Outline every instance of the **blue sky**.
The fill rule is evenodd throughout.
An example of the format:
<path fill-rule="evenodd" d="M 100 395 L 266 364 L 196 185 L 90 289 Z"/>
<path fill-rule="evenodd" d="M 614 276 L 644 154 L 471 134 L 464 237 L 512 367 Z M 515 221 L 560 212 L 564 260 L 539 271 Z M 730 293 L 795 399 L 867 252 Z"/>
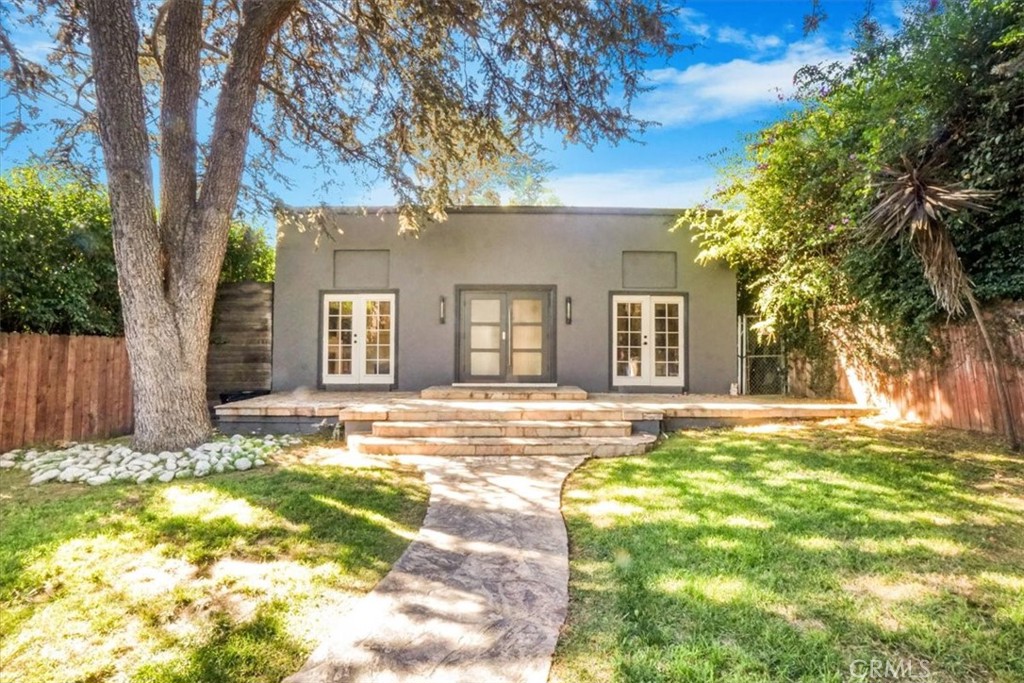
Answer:
<path fill-rule="evenodd" d="M 849 54 L 851 27 L 864 10 L 864 0 L 823 0 L 828 17 L 821 29 L 809 37 L 802 34 L 802 20 L 811 0 L 690 0 L 676 16 L 683 42 L 698 43 L 694 51 L 683 51 L 668 62 L 650 63 L 647 75 L 654 89 L 640 98 L 634 109 L 640 116 L 660 122 L 635 143 L 603 144 L 591 150 L 581 147 L 564 148 L 556 135 L 546 138 L 544 158 L 555 166 L 548 182 L 563 204 L 575 206 L 685 207 L 706 199 L 715 184 L 714 162 L 707 157 L 726 149 L 739 149 L 744 135 L 781 115 L 780 96 L 791 92 L 793 74 L 804 64 L 842 60 Z M 366 189 L 354 184 L 339 187 L 327 197 L 315 192 L 316 183 L 297 182 L 294 188 L 280 188 L 280 199 L 291 205 L 334 204 L 390 204 L 393 198 L 382 184 Z M 2 155 L 0 169 L 7 169 L 27 159 L 32 152 L 43 152 L 49 141 L 39 134 L 18 138 Z M 901 9 L 900 0 L 875 4 L 874 13 L 883 26 L 895 26 Z M 41 36 L 14 35 L 32 53 L 44 53 L 46 44 Z M 297 164 L 296 175 L 310 173 Z"/>

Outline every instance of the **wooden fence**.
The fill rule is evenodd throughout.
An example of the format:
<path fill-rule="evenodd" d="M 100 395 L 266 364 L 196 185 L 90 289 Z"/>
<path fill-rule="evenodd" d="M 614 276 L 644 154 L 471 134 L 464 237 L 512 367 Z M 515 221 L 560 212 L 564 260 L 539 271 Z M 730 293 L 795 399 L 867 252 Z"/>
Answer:
<path fill-rule="evenodd" d="M 130 369 L 123 338 L 6 333 L 0 333 L 0 453 L 29 444 L 101 438 L 130 433 L 133 427 Z M 238 283 L 220 286 L 215 305 L 207 372 L 208 397 L 215 402 L 220 392 L 253 389 L 269 389 L 271 376 L 271 323 L 272 283 Z"/>
<path fill-rule="evenodd" d="M 211 330 L 207 372 L 207 399 L 216 403 L 220 393 L 244 390 L 269 390 L 271 385 L 271 344 L 273 283 L 242 282 L 220 285 L 215 303 Z"/>
<path fill-rule="evenodd" d="M 945 353 L 942 359 L 899 377 L 891 377 L 868 371 L 843 360 L 840 352 L 838 396 L 863 403 L 880 406 L 903 418 L 928 424 L 971 430 L 1002 433 L 1006 430 L 998 408 L 994 370 L 976 327 L 972 322 L 943 327 L 939 332 L 944 343 Z M 1024 434 L 1024 303 L 1003 305 L 992 313 L 991 331 L 1001 351 L 1001 370 L 1010 396 L 1012 413 L 1018 434 Z"/>
<path fill-rule="evenodd" d="M 0 453 L 26 444 L 110 437 L 130 432 L 132 428 L 132 404 L 130 374 L 124 339 L 118 338 L 0 333 Z"/>

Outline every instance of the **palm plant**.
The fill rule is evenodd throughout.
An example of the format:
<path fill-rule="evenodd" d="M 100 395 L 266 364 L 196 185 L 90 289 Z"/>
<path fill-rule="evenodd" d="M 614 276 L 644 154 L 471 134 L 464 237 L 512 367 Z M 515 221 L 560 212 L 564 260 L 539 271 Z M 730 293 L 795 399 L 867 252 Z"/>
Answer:
<path fill-rule="evenodd" d="M 964 301 L 968 304 L 977 324 L 993 367 L 999 407 L 1011 449 L 1018 451 L 1020 446 L 1011 410 L 1009 396 L 995 349 L 973 291 L 973 285 L 964 268 L 945 220 L 947 216 L 963 211 L 987 211 L 987 203 L 996 193 L 942 182 L 937 178 L 941 165 L 928 160 L 916 164 L 905 156 L 901 168 L 886 168 L 879 175 L 876 202 L 864 221 L 867 238 L 877 244 L 895 240 L 906 240 L 920 261 L 924 275 L 940 307 L 952 316 L 965 314 Z"/>

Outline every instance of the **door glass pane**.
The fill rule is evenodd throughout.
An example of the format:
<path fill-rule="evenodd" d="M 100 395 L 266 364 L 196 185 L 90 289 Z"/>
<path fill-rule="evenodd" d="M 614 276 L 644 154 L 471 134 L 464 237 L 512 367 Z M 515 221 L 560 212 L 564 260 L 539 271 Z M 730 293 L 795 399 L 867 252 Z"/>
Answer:
<path fill-rule="evenodd" d="M 642 310 L 642 303 L 616 303 L 615 336 L 617 348 L 614 368 L 617 377 L 639 377 L 644 374 L 643 369 Z"/>
<path fill-rule="evenodd" d="M 663 302 L 654 305 L 654 333 L 653 337 L 655 362 L 654 367 L 654 376 L 667 378 L 679 376 L 680 343 L 679 326 L 680 307 L 678 303 Z"/>
<path fill-rule="evenodd" d="M 499 326 L 479 325 L 473 325 L 471 328 L 471 348 L 476 349 L 500 349 L 500 334 L 501 330 Z"/>
<path fill-rule="evenodd" d="M 346 375 L 351 374 L 352 369 L 350 360 L 352 352 L 353 304 L 351 300 L 343 301 L 327 301 L 327 328 L 325 332 L 326 358 L 326 372 L 330 375 Z"/>
<path fill-rule="evenodd" d="M 538 376 L 542 374 L 542 354 L 539 352 L 513 352 L 512 357 L 512 374 L 515 376 Z"/>
<path fill-rule="evenodd" d="M 512 303 L 512 323 L 542 323 L 542 301 L 538 299 L 514 299 Z"/>
<path fill-rule="evenodd" d="M 496 376 L 500 374 L 500 352 L 479 352 L 475 351 L 470 354 L 470 373 L 475 376 Z"/>
<path fill-rule="evenodd" d="M 390 360 L 392 356 L 391 339 L 391 330 L 393 321 L 391 301 L 384 299 L 367 299 L 364 308 L 366 317 L 365 321 L 364 354 L 363 373 L 368 376 L 390 375 Z"/>
<path fill-rule="evenodd" d="M 470 314 L 471 322 L 476 323 L 501 323 L 501 299 L 473 299 L 470 304 Z"/>
<path fill-rule="evenodd" d="M 515 325 L 513 329 L 512 341 L 514 350 L 529 349 L 533 350 L 542 348 L 542 341 L 543 335 L 541 326 Z"/>

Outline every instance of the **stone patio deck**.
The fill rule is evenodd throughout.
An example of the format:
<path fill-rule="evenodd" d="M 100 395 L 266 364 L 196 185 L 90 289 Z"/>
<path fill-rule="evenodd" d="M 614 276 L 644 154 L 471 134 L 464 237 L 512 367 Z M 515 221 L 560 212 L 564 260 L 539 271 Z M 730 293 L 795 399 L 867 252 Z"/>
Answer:
<path fill-rule="evenodd" d="M 876 414 L 876 409 L 849 403 L 816 399 L 809 400 L 777 396 L 734 396 L 687 394 L 592 393 L 585 399 L 548 398 L 560 390 L 571 392 L 580 390 L 570 387 L 539 389 L 542 398 L 425 398 L 446 388 L 433 388 L 420 392 L 337 392 L 304 390 L 282 392 L 217 406 L 214 411 L 223 422 L 255 423 L 267 418 L 306 420 L 317 418 L 342 421 L 489 420 L 601 420 L 662 421 L 685 426 L 687 421 L 727 422 L 854 417 Z"/>

